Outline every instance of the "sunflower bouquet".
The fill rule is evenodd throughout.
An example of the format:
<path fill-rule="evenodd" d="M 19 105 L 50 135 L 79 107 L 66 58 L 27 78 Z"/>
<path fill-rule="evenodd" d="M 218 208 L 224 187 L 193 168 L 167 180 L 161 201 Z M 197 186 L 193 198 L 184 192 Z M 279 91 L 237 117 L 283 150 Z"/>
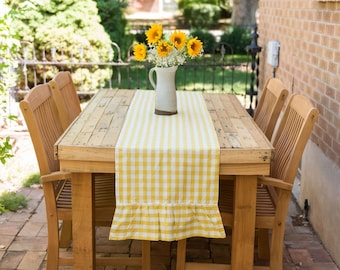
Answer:
<path fill-rule="evenodd" d="M 184 64 L 188 58 L 192 59 L 202 55 L 203 51 L 203 43 L 196 37 L 187 36 L 187 35 L 184 31 L 176 30 L 168 36 L 164 35 L 162 25 L 158 24 L 152 24 L 150 28 L 145 32 L 146 36 L 147 44 L 141 43 L 136 44 L 133 48 L 135 59 L 138 61 L 142 61 L 146 60 L 151 63 L 152 63 L 157 67 L 170 67 Z"/>

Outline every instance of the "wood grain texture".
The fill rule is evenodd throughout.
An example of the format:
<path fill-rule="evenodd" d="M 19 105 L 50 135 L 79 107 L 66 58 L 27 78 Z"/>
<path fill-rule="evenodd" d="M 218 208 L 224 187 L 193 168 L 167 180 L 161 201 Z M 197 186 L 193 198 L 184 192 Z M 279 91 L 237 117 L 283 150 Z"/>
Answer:
<path fill-rule="evenodd" d="M 61 166 L 64 170 L 69 170 L 70 162 L 75 161 L 72 170 L 78 170 L 90 172 L 96 172 L 91 169 L 104 162 L 102 167 L 99 172 L 114 172 L 115 150 L 115 146 L 121 130 L 131 101 L 134 95 L 135 91 L 131 90 L 109 90 L 105 89 L 98 92 L 93 98 L 76 121 L 74 121 L 68 129 L 55 145 L 55 156 L 60 160 Z M 269 165 L 272 154 L 273 148 L 271 144 L 246 111 L 241 105 L 236 96 L 228 94 L 203 93 L 204 98 L 216 131 L 220 147 L 220 174 L 269 174 Z M 95 166 L 81 167 L 82 162 L 97 164 Z M 236 172 L 232 172 L 229 167 L 234 164 Z M 112 168 L 108 169 L 106 162 L 113 164 Z M 65 160 L 68 164 L 63 166 Z M 258 171 L 253 171 L 258 167 Z"/>

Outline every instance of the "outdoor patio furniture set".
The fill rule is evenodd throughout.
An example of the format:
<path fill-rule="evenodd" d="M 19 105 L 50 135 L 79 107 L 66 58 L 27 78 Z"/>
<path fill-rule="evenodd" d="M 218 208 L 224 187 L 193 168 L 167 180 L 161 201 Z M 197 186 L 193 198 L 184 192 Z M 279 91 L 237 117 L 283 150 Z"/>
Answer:
<path fill-rule="evenodd" d="M 75 269 L 95 268 L 100 265 L 140 265 L 143 270 L 149 270 L 152 263 L 150 259 L 150 241 L 162 240 L 163 235 L 161 223 L 162 219 L 146 220 L 141 216 L 135 216 L 131 224 L 125 224 L 126 220 L 114 220 L 115 210 L 126 211 L 124 203 L 120 202 L 122 186 L 121 182 L 117 182 L 117 158 L 116 149 L 123 127 L 135 116 L 130 113 L 142 104 L 136 99 L 147 102 L 150 91 L 140 90 L 123 90 L 103 89 L 98 91 L 83 111 L 69 72 L 64 71 L 57 74 L 54 79 L 47 83 L 38 85 L 31 89 L 20 104 L 33 143 L 39 166 L 45 197 L 48 228 L 48 250 L 47 269 L 58 269 L 59 266 L 70 265 Z M 219 152 L 216 193 L 211 194 L 216 201 L 212 208 L 216 207 L 220 216 L 221 225 L 217 220 L 216 225 L 231 229 L 232 235 L 231 265 L 226 265 L 186 262 L 186 240 L 189 235 L 196 236 L 194 228 L 187 228 L 183 225 L 173 225 L 174 230 L 183 230 L 185 237 L 175 237 L 171 240 L 178 240 L 177 249 L 177 270 L 190 269 L 282 269 L 282 265 L 285 222 L 295 177 L 303 151 L 318 116 L 318 111 L 304 95 L 289 95 L 281 81 L 275 78 L 269 78 L 261 93 L 261 97 L 252 119 L 233 94 L 200 93 L 185 91 L 180 96 L 189 100 L 196 98 L 204 104 L 206 111 L 203 112 L 211 121 Z M 95 226 L 112 226 L 117 222 L 118 226 L 141 226 L 147 224 L 158 232 L 136 238 L 142 241 L 142 257 L 95 257 Z M 150 121 L 159 121 L 160 125 L 166 125 L 167 121 L 185 121 L 180 117 L 189 112 L 185 106 L 179 108 L 179 113 L 173 116 L 162 116 L 150 115 Z M 255 240 L 258 247 L 258 256 L 269 261 L 267 267 L 253 265 Z M 162 183 L 164 177 L 160 175 L 155 185 L 146 190 L 151 198 L 159 189 L 157 182 Z M 73 257 L 62 257 L 58 248 L 72 246 Z M 201 180 L 196 177 L 196 181 L 188 184 L 186 180 L 180 181 L 179 185 L 195 186 Z M 159 160 L 153 160 L 140 166 L 151 166 Z M 205 197 L 209 186 L 199 189 Z M 188 224 L 195 218 L 189 214 L 185 218 L 192 219 Z M 132 185 L 131 196 L 135 196 Z M 130 140 L 138 140 L 137 135 Z M 148 126 L 146 121 L 140 124 Z M 187 162 L 185 156 L 181 162 Z M 212 183 L 211 192 L 215 191 Z M 184 124 L 190 130 L 190 125 Z M 62 220 L 61 231 L 59 225 Z"/>

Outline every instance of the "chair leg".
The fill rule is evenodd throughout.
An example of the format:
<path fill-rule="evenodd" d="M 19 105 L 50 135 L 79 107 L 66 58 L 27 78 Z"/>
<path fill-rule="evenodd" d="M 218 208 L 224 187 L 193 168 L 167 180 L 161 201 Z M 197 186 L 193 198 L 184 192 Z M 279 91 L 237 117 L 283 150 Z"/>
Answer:
<path fill-rule="evenodd" d="M 284 235 L 284 226 L 281 226 L 281 228 L 274 228 L 273 231 L 271 244 L 270 253 L 270 270 L 282 270 L 283 249 Z"/>
<path fill-rule="evenodd" d="M 68 220 L 66 220 L 62 222 L 61 230 L 60 235 L 60 240 L 59 244 L 60 248 L 66 248 L 70 247 L 70 245 L 72 238 L 72 222 Z"/>
<path fill-rule="evenodd" d="M 283 259 L 284 237 L 285 228 L 287 211 L 288 211 L 288 203 L 286 204 L 280 204 L 280 207 L 277 207 L 276 212 L 276 217 L 274 221 L 274 225 L 272 231 L 271 241 L 270 254 L 270 270 L 283 270 L 283 265 L 282 261 Z M 291 197 L 291 192 L 286 190 L 281 190 L 278 201 L 289 201 Z"/>
<path fill-rule="evenodd" d="M 177 255 L 176 270 L 185 270 L 186 256 L 186 239 L 182 239 L 184 240 L 179 240 L 177 243 Z"/>
<path fill-rule="evenodd" d="M 59 261 L 59 235 L 58 224 L 58 220 L 52 216 L 51 216 L 49 221 L 48 219 L 48 236 L 47 257 L 47 261 L 46 270 L 56 270 L 58 269 Z"/>
<path fill-rule="evenodd" d="M 266 229 L 260 229 L 257 231 L 258 243 L 258 255 L 259 259 L 269 260 L 270 258 L 269 239 L 268 230 Z"/>
<path fill-rule="evenodd" d="M 151 268 L 151 262 L 150 241 L 148 241 L 144 240 L 143 242 L 142 240 L 142 270 L 150 270 Z"/>

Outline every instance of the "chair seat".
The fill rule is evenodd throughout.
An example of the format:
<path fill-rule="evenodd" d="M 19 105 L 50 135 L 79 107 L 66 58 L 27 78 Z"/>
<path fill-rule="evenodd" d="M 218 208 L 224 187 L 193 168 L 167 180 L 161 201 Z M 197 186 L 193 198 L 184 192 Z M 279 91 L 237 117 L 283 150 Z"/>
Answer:
<path fill-rule="evenodd" d="M 234 185 L 234 181 L 226 180 L 221 180 L 219 188 L 219 207 L 221 214 L 224 225 L 225 224 L 231 223 L 227 221 L 226 223 L 224 219 L 228 219 L 230 214 L 230 220 L 232 220 L 233 211 Z M 262 217 L 269 218 L 275 218 L 275 205 L 271 193 L 266 186 L 262 185 L 257 185 L 256 209 L 256 215 L 257 219 L 261 219 Z"/>
<path fill-rule="evenodd" d="M 105 217 L 106 220 L 111 223 L 115 206 L 114 181 L 114 174 L 94 174 L 95 186 L 95 205 L 96 211 L 100 211 L 102 209 L 111 209 L 112 214 Z M 72 206 L 72 184 L 71 180 L 64 180 L 59 183 L 59 187 L 57 187 L 58 193 L 56 200 L 57 205 L 57 209 L 65 211 L 70 210 L 71 212 Z"/>

